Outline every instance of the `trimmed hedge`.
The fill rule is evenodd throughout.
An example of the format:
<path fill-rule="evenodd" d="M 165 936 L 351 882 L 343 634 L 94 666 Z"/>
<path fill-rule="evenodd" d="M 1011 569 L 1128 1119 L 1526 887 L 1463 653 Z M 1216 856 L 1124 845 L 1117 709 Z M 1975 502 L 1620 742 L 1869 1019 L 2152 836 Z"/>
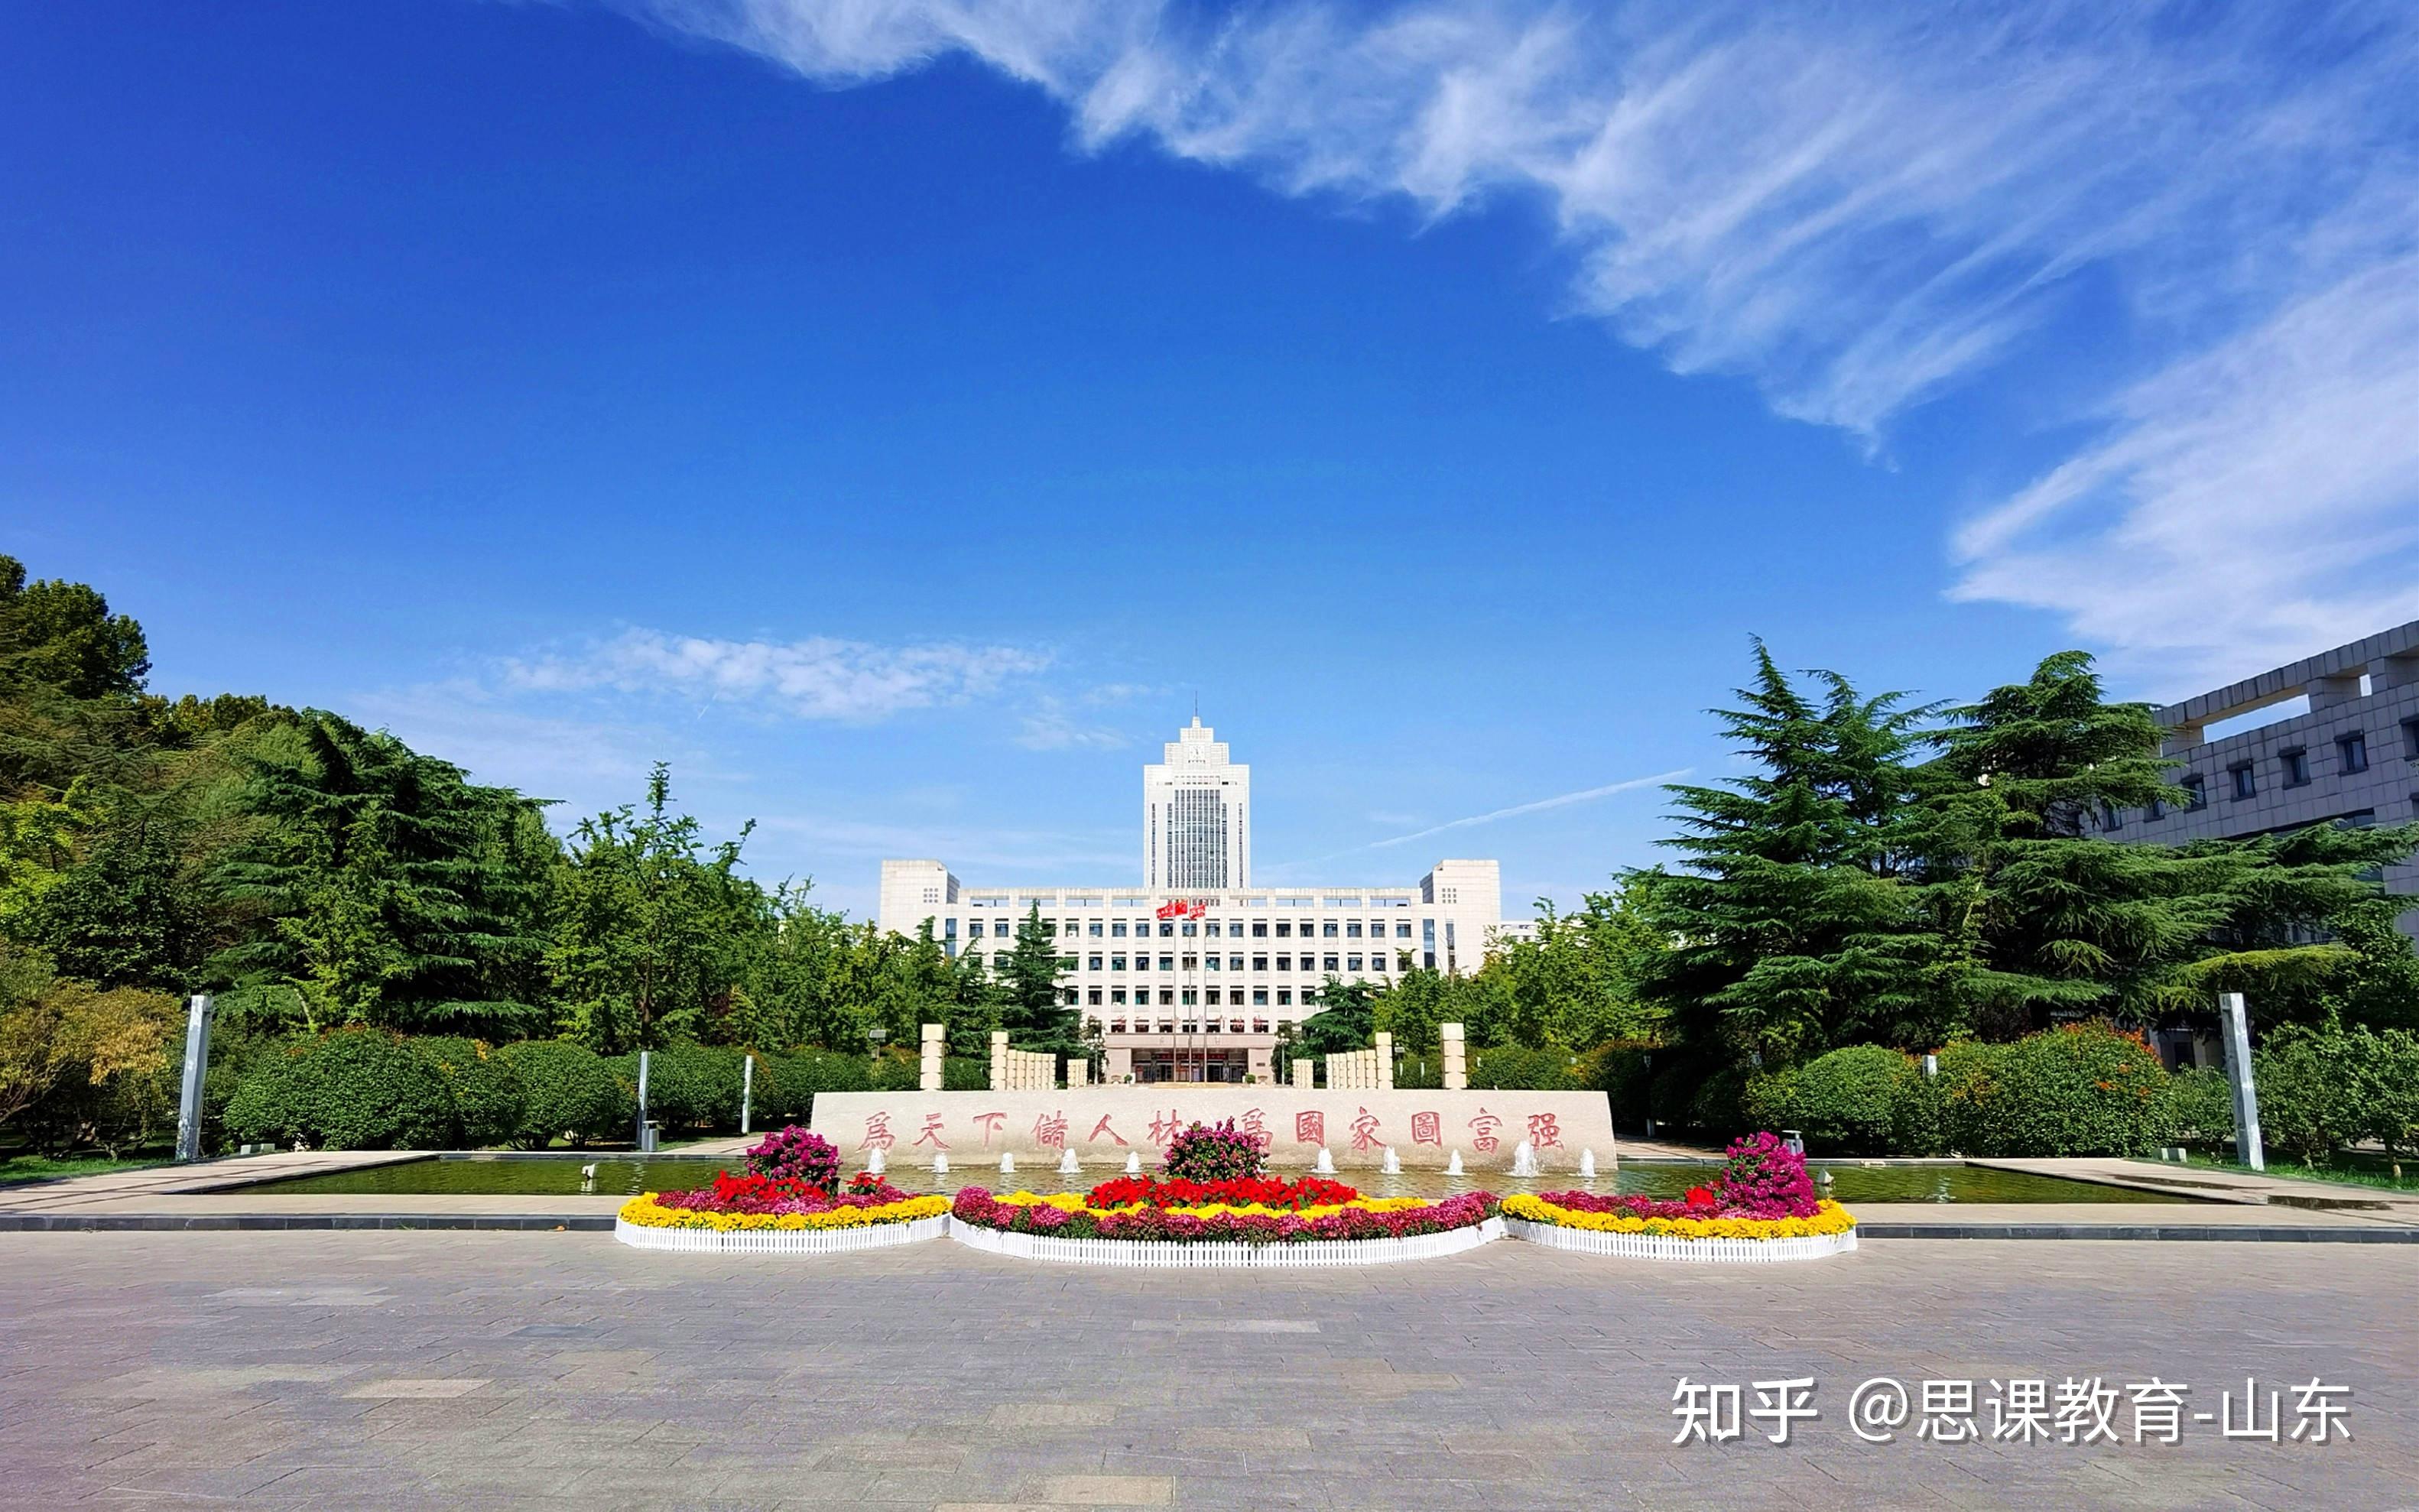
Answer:
<path fill-rule="evenodd" d="M 765 1094 L 769 1079 L 776 1101 L 763 1104 L 762 1118 L 769 1125 L 775 1118 L 804 1124 L 810 1120 L 814 1095 L 825 1091 L 857 1091 L 872 1089 L 866 1057 L 824 1050 L 804 1050 L 788 1057 L 765 1057 L 766 1065 L 759 1068 L 759 1097 Z M 988 1065 L 984 1064 L 983 1086 L 988 1086 Z"/>
<path fill-rule="evenodd" d="M 261 1058 L 229 1102 L 225 1120 L 230 1136 L 240 1141 L 302 1142 L 320 1149 L 440 1149 L 451 1143 L 456 1119 L 442 1072 L 401 1037 L 375 1029 L 348 1028 L 293 1042 Z"/>
<path fill-rule="evenodd" d="M 509 1063 L 477 1041 L 457 1037 L 427 1037 L 408 1041 L 412 1049 L 434 1066 L 444 1080 L 454 1117 L 454 1144 L 464 1149 L 504 1144 L 515 1137 L 520 1126 L 526 1100 L 521 1078 Z"/>
<path fill-rule="evenodd" d="M 2419 1038 L 2405 1030 L 2330 1030 L 2290 1026 L 2271 1033 L 2253 1059 L 2263 1137 L 2268 1146 L 2309 1164 L 2328 1164 L 2341 1148 L 2363 1139 L 2378 1139 L 2392 1153 L 2411 1149 L 2419 1134 Z"/>
<path fill-rule="evenodd" d="M 2096 1024 L 2057 1028 L 2003 1045 L 1960 1041 L 1938 1051 L 1938 1075 L 1927 1077 L 1914 1058 L 1882 1045 L 1845 1046 L 1800 1066 L 1755 1077 L 1746 1088 L 1742 1125 L 1799 1129 L 1815 1153 L 2046 1157 L 2143 1153 L 2171 1141 L 2188 1106 L 2175 1083 L 2142 1039 Z M 1702 1104 L 1713 1088 L 1710 1083 L 1696 1095 Z"/>
<path fill-rule="evenodd" d="M 1797 1129 L 1813 1153 L 1879 1154 L 1899 1148 L 1899 1108 L 1905 1082 L 1920 1073 L 1904 1054 L 1880 1045 L 1857 1045 L 1836 1050 L 1796 1068 L 1749 1079 L 1743 1100 L 1744 1126 Z"/>
<path fill-rule="evenodd" d="M 577 1147 L 593 1139 L 628 1139 L 635 1126 L 635 1095 L 624 1087 L 605 1059 L 585 1046 L 562 1041 L 529 1041 L 504 1045 L 495 1055 L 517 1075 L 523 1093 L 523 1106 L 511 1140 L 526 1148 L 545 1149 L 560 1136 Z"/>
<path fill-rule="evenodd" d="M 1574 1090 L 1569 1055 L 1558 1049 L 1500 1046 L 1474 1053 L 1469 1072 L 1469 1086 L 1474 1089 Z"/>

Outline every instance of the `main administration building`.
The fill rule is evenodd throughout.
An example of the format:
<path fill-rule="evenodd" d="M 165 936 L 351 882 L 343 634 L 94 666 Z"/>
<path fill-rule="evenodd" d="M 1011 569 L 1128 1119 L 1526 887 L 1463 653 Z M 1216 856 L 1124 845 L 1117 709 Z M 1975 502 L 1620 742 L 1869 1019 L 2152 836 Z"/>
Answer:
<path fill-rule="evenodd" d="M 1384 985 L 1413 964 L 1454 973 L 1472 972 L 1507 928 L 1502 918 L 1499 865 L 1495 860 L 1441 859 L 1414 886 L 1253 887 L 1250 773 L 1196 717 L 1144 772 L 1142 886 L 987 887 L 964 885 L 938 859 L 884 860 L 878 918 L 884 929 L 913 936 L 928 919 L 949 955 L 1005 956 L 1026 912 L 1036 909 L 1060 943 L 1063 1001 L 1083 1011 L 1086 1031 L 1102 1040 L 1108 1080 L 1270 1081 L 1278 1037 L 1316 1011 L 1325 978 Z"/>

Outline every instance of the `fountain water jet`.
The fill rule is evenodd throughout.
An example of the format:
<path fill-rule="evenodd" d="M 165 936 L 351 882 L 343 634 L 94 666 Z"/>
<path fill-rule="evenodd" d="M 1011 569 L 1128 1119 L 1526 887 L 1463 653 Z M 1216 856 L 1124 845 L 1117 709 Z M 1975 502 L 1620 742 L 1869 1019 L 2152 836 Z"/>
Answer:
<path fill-rule="evenodd" d="M 1510 1174 L 1515 1178 L 1533 1178 L 1540 1174 L 1533 1146 L 1529 1140 L 1523 1140 L 1516 1147 Z"/>
<path fill-rule="evenodd" d="M 1013 1152 L 1003 1152 L 999 1168 L 1002 1175 L 1013 1175 L 1016 1169 Z"/>
<path fill-rule="evenodd" d="M 1397 1153 L 1393 1147 L 1389 1146 L 1384 1148 L 1381 1170 L 1384 1175 L 1400 1175 L 1402 1167 Z"/>
<path fill-rule="evenodd" d="M 1313 1174 L 1324 1177 L 1332 1177 L 1337 1174 L 1331 1152 L 1327 1147 L 1322 1146 L 1318 1149 Z"/>
<path fill-rule="evenodd" d="M 932 1173 L 936 1176 L 946 1176 L 948 1172 L 948 1164 L 947 1154 L 936 1152 L 932 1165 Z"/>
<path fill-rule="evenodd" d="M 869 1150 L 866 1167 L 867 1174 L 878 1177 L 884 1175 L 886 1170 L 885 1152 L 881 1148 L 877 1147 Z"/>
<path fill-rule="evenodd" d="M 1579 1174 L 1581 1180 L 1595 1180 L 1597 1174 L 1593 1149 L 1583 1149 L 1579 1167 Z"/>
<path fill-rule="evenodd" d="M 1464 1168 L 1460 1153 L 1457 1149 L 1451 1153 L 1446 1171 L 1447 1177 L 1460 1177 L 1464 1175 Z"/>
<path fill-rule="evenodd" d="M 1138 1175 L 1141 1170 L 1141 1163 L 1138 1151 L 1130 1151 L 1124 1165 L 1124 1173 L 1130 1176 Z"/>
<path fill-rule="evenodd" d="M 1071 1149 L 1067 1149 L 1063 1152 L 1057 1166 L 1057 1173 L 1063 1176 L 1078 1174 L 1081 1168 L 1075 1151 Z"/>

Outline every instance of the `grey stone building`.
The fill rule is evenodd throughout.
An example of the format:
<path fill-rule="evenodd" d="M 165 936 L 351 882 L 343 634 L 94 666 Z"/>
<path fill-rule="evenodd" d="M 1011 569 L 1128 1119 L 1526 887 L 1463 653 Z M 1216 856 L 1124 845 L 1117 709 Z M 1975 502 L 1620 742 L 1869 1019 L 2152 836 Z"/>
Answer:
<path fill-rule="evenodd" d="M 2157 710 L 2154 717 L 2171 733 L 2164 750 L 2179 763 L 2173 778 L 2195 795 L 2188 806 L 2117 811 L 2101 817 L 2114 838 L 2173 843 L 2203 837 L 2242 838 L 2328 821 L 2351 825 L 2406 824 L 2419 818 L 2419 621 L 2415 621 Z M 2209 739 L 2208 727 L 2305 695 L 2308 712 Z M 2419 864 L 2388 868 L 2385 884 L 2396 893 L 2419 895 Z M 2419 937 L 2419 907 L 2399 918 L 2404 931 Z"/>

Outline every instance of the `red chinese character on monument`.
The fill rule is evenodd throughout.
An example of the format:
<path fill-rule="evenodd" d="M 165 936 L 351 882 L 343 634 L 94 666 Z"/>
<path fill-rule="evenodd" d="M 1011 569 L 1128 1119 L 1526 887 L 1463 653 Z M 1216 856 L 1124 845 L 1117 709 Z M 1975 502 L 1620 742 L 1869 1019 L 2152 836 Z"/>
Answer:
<path fill-rule="evenodd" d="M 1117 1134 L 1111 1127 L 1111 1116 L 1103 1115 L 1091 1132 L 1086 1142 L 1098 1142 L 1105 1133 L 1109 1139 L 1121 1146 L 1127 1145 L 1128 1141 Z"/>
<path fill-rule="evenodd" d="M 1326 1141 L 1323 1111 L 1310 1110 L 1297 1113 L 1295 1119 L 1295 1137 L 1298 1144 L 1324 1146 Z"/>
<path fill-rule="evenodd" d="M 1364 1105 L 1349 1124 L 1350 1138 L 1349 1148 L 1356 1150 L 1365 1150 L 1376 1147 L 1379 1142 L 1375 1134 L 1379 1122 Z"/>
<path fill-rule="evenodd" d="M 973 1120 L 983 1126 L 984 1132 L 983 1143 L 988 1148 L 999 1123 L 1005 1119 L 1005 1112 L 990 1112 L 975 1115 Z"/>
<path fill-rule="evenodd" d="M 928 1142 L 939 1149 L 948 1149 L 946 1139 L 942 1138 L 943 1116 L 937 1112 L 925 1115 L 922 1128 L 913 1144 L 920 1146 Z"/>
<path fill-rule="evenodd" d="M 1425 1143 L 1441 1147 L 1441 1115 L 1435 1112 L 1420 1112 L 1413 1115 L 1411 1120 L 1411 1136 L 1413 1145 Z"/>
<path fill-rule="evenodd" d="M 1550 1113 L 1531 1114 L 1527 1121 L 1531 1143 L 1537 1149 L 1560 1148 L 1562 1144 L 1557 1122 L 1557 1116 Z"/>
<path fill-rule="evenodd" d="M 1067 1123 L 1063 1113 L 1038 1115 L 1034 1128 L 1034 1138 L 1037 1145 L 1046 1148 L 1064 1148 L 1066 1142 Z"/>
<path fill-rule="evenodd" d="M 1163 1119 L 1154 1114 L 1149 1124 L 1147 1136 L 1153 1144 L 1164 1147 L 1182 1127 L 1176 1111 L 1172 1108 Z"/>
<path fill-rule="evenodd" d="M 1483 1152 L 1495 1150 L 1499 1143 L 1495 1132 L 1502 1124 L 1502 1119 L 1488 1112 L 1482 1106 L 1477 1116 L 1469 1121 L 1469 1126 L 1474 1131 L 1472 1142 L 1474 1149 Z"/>
<path fill-rule="evenodd" d="M 877 1112 L 867 1117 L 864 1136 L 857 1148 L 860 1151 L 869 1148 L 887 1149 L 895 1145 L 895 1137 L 888 1126 L 888 1116 L 886 1112 Z"/>
<path fill-rule="evenodd" d="M 1239 1132 L 1250 1137 L 1264 1153 L 1271 1147 L 1273 1140 L 1271 1133 L 1265 1127 L 1262 1109 L 1256 1107 L 1246 1110 L 1240 1121 Z"/>

